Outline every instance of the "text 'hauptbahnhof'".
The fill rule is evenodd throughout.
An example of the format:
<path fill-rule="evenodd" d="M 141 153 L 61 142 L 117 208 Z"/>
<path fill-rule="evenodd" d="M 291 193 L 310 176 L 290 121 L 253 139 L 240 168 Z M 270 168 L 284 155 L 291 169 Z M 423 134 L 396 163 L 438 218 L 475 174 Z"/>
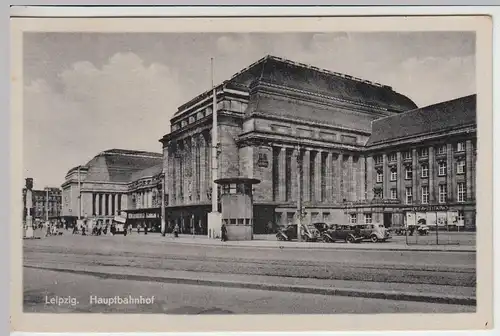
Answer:
<path fill-rule="evenodd" d="M 388 227 L 411 225 L 423 217 L 429 225 L 475 230 L 476 206 L 476 94 L 420 108 L 409 98 L 384 85 L 271 56 L 267 56 L 239 72 L 215 88 L 217 113 L 217 178 L 256 178 L 261 182 L 252 186 L 253 216 L 251 224 L 253 234 L 264 233 L 294 221 L 298 213 L 297 203 L 300 197 L 302 213 L 308 222 L 346 223 L 380 223 Z M 115 149 L 102 152 L 86 164 L 69 170 L 63 185 L 62 216 L 71 222 L 79 215 L 109 223 L 117 213 L 125 212 L 131 225 L 144 225 L 153 230 L 159 228 L 162 215 L 167 229 L 177 225 L 185 232 L 207 235 L 208 215 L 212 210 L 212 132 L 213 90 L 209 90 L 179 107 L 171 121 L 171 131 L 160 139 L 164 153 L 154 153 Z"/>

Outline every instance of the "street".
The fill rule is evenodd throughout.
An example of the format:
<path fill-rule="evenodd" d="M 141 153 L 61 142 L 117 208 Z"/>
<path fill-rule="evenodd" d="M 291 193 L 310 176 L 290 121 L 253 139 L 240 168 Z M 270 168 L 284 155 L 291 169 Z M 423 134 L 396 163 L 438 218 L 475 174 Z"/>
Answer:
<path fill-rule="evenodd" d="M 279 248 L 185 244 L 173 238 L 150 234 L 125 236 L 91 236 L 65 235 L 24 241 L 25 311 L 105 311 L 156 312 L 192 314 L 207 313 L 357 313 L 402 312 L 458 312 L 473 311 L 475 307 L 470 298 L 475 298 L 475 252 L 409 251 L 355 250 L 338 248 L 332 249 L 302 249 L 287 247 L 286 242 Z M 96 306 L 89 303 L 89 293 L 100 296 L 155 295 L 159 301 L 149 306 Z M 44 298 L 48 296 L 77 296 L 79 304 L 73 307 L 47 305 Z M 336 295 L 327 295 L 334 289 L 339 290 Z M 406 295 L 395 301 L 399 292 Z"/>

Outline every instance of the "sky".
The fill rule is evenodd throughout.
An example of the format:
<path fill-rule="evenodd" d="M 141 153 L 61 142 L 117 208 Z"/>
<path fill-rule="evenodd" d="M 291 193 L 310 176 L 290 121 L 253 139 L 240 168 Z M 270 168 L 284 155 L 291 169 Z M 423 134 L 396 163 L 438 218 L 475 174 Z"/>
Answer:
<path fill-rule="evenodd" d="M 266 55 L 273 55 L 392 86 L 394 90 L 409 97 L 420 107 L 476 93 L 475 66 L 475 36 L 473 32 L 399 32 L 339 33 L 261 33 L 257 34 L 169 33 L 25 33 L 23 43 L 24 177 L 33 177 L 35 188 L 62 185 L 68 169 L 86 163 L 101 151 L 116 148 L 162 152 L 161 144 L 158 140 L 170 131 L 170 119 L 179 106 L 211 87 L 210 58 L 214 58 L 214 78 L 216 85 Z"/>

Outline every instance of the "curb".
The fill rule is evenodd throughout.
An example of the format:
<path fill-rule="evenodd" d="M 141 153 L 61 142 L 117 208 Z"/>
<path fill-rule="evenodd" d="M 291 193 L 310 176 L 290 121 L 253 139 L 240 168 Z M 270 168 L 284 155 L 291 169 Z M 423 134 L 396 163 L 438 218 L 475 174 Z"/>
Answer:
<path fill-rule="evenodd" d="M 278 246 L 244 245 L 220 244 L 198 244 L 195 242 L 180 242 L 178 241 L 174 244 L 185 245 L 191 245 L 213 247 L 247 248 L 277 249 L 297 249 L 320 250 L 345 251 L 390 251 L 401 252 L 405 251 L 414 252 L 455 252 L 472 253 L 476 253 L 476 250 L 472 249 L 429 249 L 407 248 L 355 248 L 357 247 L 352 248 L 334 247 L 312 246 Z"/>
<path fill-rule="evenodd" d="M 289 286 L 274 284 L 242 282 L 219 280 L 208 280 L 188 278 L 153 276 L 127 274 L 123 274 L 55 268 L 32 266 L 23 266 L 28 268 L 62 272 L 83 275 L 88 275 L 106 279 L 125 280 L 156 282 L 191 285 L 212 286 L 216 287 L 239 288 L 273 291 L 338 296 L 405 301 L 461 305 L 476 306 L 476 298 L 472 297 L 443 295 L 433 295 L 417 293 L 371 290 L 360 290 L 343 288 L 312 287 L 295 285 Z"/>

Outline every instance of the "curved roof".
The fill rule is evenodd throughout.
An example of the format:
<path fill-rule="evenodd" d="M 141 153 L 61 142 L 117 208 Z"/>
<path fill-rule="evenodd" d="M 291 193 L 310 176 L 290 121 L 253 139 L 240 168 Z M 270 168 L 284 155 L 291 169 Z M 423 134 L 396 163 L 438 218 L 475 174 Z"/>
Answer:
<path fill-rule="evenodd" d="M 374 145 L 402 138 L 431 133 L 471 125 L 476 125 L 476 96 L 475 94 L 409 111 L 396 115 L 379 119 L 372 123 L 372 134 L 366 145 Z"/>
<path fill-rule="evenodd" d="M 409 98 L 392 90 L 390 86 L 383 85 L 351 76 L 280 58 L 268 55 L 239 72 L 221 84 L 217 88 L 225 86 L 234 87 L 248 91 L 251 84 L 257 81 L 261 81 L 304 91 L 316 93 L 354 103 L 372 106 L 397 112 L 401 112 L 417 108 L 416 104 Z M 212 95 L 212 90 L 208 90 L 179 107 L 175 115 L 179 115 L 186 108 Z"/>
<path fill-rule="evenodd" d="M 86 181 L 105 182 L 111 182 L 124 183 L 131 182 L 134 175 L 140 172 L 148 169 L 154 166 L 161 165 L 162 161 L 162 154 L 158 153 L 117 149 L 112 149 L 100 153 L 87 163 L 88 171 Z"/>
<path fill-rule="evenodd" d="M 154 176 L 159 174 L 162 172 L 163 164 L 161 163 L 154 166 L 135 172 L 131 174 L 131 181 L 135 181 L 143 178 L 148 177 Z"/>

